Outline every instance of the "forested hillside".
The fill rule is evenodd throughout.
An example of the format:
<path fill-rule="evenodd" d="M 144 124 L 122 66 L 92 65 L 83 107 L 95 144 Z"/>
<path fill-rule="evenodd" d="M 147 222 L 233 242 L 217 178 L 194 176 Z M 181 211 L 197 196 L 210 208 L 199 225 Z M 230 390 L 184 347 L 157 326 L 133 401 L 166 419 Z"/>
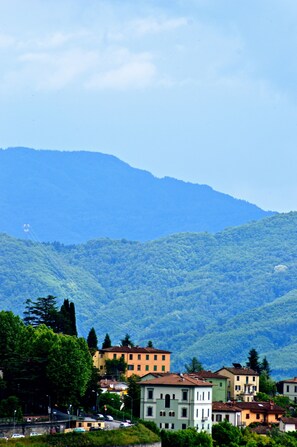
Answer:
<path fill-rule="evenodd" d="M 40 151 L 23 148 L 0 150 L 0 231 L 16 237 L 24 237 L 23 228 L 24 224 L 29 224 L 32 231 L 40 241 L 59 241 L 65 243 L 81 243 L 98 237 L 123 238 L 143 241 L 157 238 L 174 233 L 188 231 L 198 232 L 203 231 L 216 232 L 230 226 L 240 225 L 253 220 L 258 220 L 271 214 L 249 203 L 215 191 L 208 186 L 188 183 L 170 178 L 158 179 L 148 172 L 133 168 L 115 157 L 99 153 L 81 152 Z"/>
<path fill-rule="evenodd" d="M 211 235 L 207 233 L 190 233 L 178 234 L 145 243 L 123 240 L 97 239 L 82 245 L 40 244 L 27 240 L 18 240 L 2 234 L 0 241 L 0 276 L 2 308 L 22 311 L 24 299 L 52 294 L 61 299 L 68 298 L 75 303 L 80 334 L 85 335 L 93 325 L 96 329 L 99 340 L 103 340 L 105 333 L 109 333 L 114 345 L 128 332 L 135 343 L 142 344 L 152 339 L 157 347 L 172 350 L 173 370 L 183 369 L 184 363 L 194 356 L 198 357 L 206 368 L 217 368 L 235 362 L 245 361 L 249 350 L 253 347 L 262 355 L 266 355 L 276 377 L 297 375 L 297 212 L 276 216 Z"/>

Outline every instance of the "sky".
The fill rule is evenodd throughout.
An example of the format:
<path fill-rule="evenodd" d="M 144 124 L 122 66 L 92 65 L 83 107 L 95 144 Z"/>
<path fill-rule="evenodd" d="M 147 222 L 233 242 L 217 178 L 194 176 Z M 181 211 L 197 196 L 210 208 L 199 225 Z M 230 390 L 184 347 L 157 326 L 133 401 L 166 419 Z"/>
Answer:
<path fill-rule="evenodd" d="M 11 0 L 0 0 L 0 148 L 21 146 L 39 149 L 96 151 L 114 155 L 134 167 L 149 171 L 158 177 L 168 176 L 195 183 L 207 184 L 217 190 L 256 204 L 264 209 L 285 212 L 297 209 L 297 26 L 297 0 Z"/>

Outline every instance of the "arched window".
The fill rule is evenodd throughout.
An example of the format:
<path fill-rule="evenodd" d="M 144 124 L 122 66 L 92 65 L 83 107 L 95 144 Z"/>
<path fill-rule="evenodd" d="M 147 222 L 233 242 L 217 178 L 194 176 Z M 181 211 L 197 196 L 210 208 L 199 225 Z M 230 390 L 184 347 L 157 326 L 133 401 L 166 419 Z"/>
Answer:
<path fill-rule="evenodd" d="M 170 396 L 171 395 L 167 394 L 165 396 L 165 408 L 170 408 Z"/>

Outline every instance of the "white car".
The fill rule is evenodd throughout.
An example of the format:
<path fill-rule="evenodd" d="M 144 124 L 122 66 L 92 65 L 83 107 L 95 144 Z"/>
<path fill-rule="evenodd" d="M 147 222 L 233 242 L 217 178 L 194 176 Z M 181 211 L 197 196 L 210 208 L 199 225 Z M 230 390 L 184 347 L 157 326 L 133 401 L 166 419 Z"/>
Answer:
<path fill-rule="evenodd" d="M 114 418 L 110 415 L 106 415 L 105 418 L 105 420 L 110 422 L 114 420 Z"/>
<path fill-rule="evenodd" d="M 119 428 L 124 428 L 131 427 L 131 424 L 128 422 L 121 422 L 119 426 Z"/>
<path fill-rule="evenodd" d="M 26 437 L 22 434 L 17 433 L 13 433 L 11 437 L 12 438 L 23 438 Z"/>
<path fill-rule="evenodd" d="M 30 436 L 37 436 L 41 435 L 41 433 L 33 432 L 32 433 L 31 431 Z"/>

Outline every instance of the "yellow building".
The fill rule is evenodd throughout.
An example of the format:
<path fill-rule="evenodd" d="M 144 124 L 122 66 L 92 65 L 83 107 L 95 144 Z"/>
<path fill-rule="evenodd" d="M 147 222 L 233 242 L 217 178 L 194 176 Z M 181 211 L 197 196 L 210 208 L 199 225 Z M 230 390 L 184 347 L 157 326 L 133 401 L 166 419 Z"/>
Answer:
<path fill-rule="evenodd" d="M 243 367 L 239 364 L 234 363 L 232 367 L 224 367 L 217 371 L 216 372 L 225 376 L 228 378 L 227 385 L 227 400 L 242 400 L 246 402 L 251 402 L 254 400 L 254 396 L 259 392 L 259 374 L 255 371 L 249 368 Z"/>
<path fill-rule="evenodd" d="M 115 346 L 97 351 L 93 357 L 94 366 L 98 369 L 101 375 L 106 374 L 106 360 L 118 360 L 122 359 L 127 365 L 126 377 L 130 377 L 133 373 L 142 376 L 151 372 L 155 372 L 162 373 L 170 371 L 170 358 L 171 352 L 154 348 L 146 347 L 129 347 Z"/>
<path fill-rule="evenodd" d="M 240 408 L 241 412 L 241 421 L 242 425 L 247 426 L 255 422 L 263 424 L 278 424 L 281 417 L 285 412 L 285 410 L 277 405 L 273 402 L 255 402 L 237 402 L 236 407 Z"/>

